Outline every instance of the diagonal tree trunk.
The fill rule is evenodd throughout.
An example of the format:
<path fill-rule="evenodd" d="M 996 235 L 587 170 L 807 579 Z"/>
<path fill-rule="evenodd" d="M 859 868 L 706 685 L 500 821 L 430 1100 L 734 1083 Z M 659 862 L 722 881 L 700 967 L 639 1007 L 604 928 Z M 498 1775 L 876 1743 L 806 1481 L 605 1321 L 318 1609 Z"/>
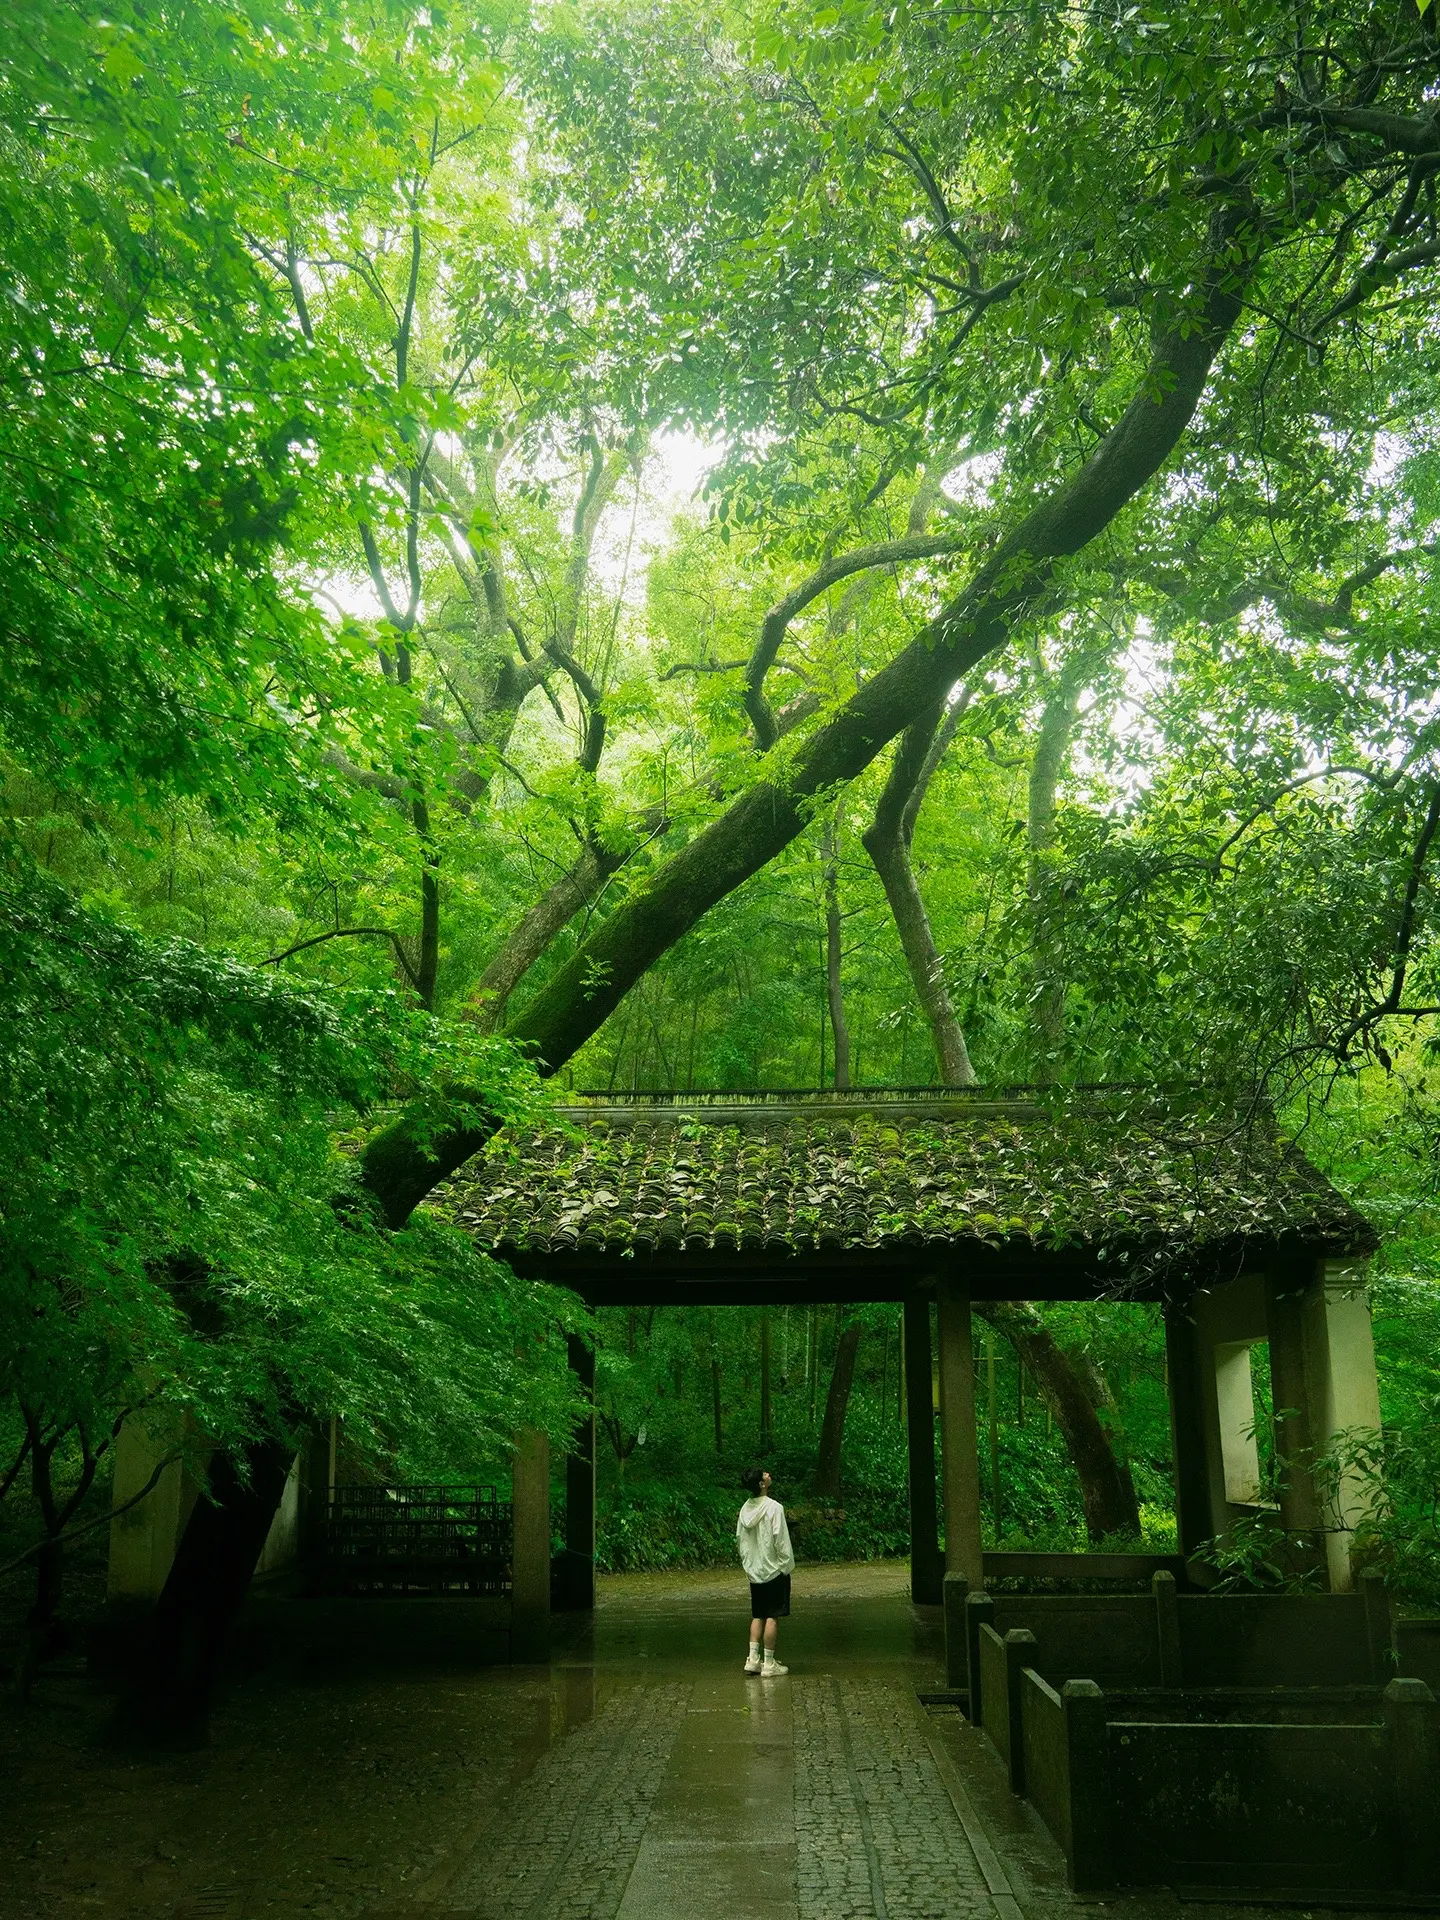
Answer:
<path fill-rule="evenodd" d="M 969 698 L 965 694 L 951 704 L 944 723 L 934 713 L 903 736 L 865 844 L 885 878 L 881 857 L 901 882 L 912 937 L 902 940 L 917 995 L 929 1020 L 944 1085 L 977 1085 L 960 1027 L 938 973 L 938 959 L 925 908 L 909 860 L 910 840 L 928 785 Z M 1092 1543 L 1110 1534 L 1139 1532 L 1138 1505 L 1128 1468 L 1117 1458 L 1081 1369 L 1055 1342 L 1035 1305 L 1024 1302 L 977 1303 L 974 1311 L 1008 1339 L 1040 1385 L 1060 1427 L 1079 1482 L 1088 1536 Z"/>
<path fill-rule="evenodd" d="M 487 965 L 479 980 L 471 1004 L 478 1021 L 488 1030 L 502 1023 L 510 993 L 565 925 L 594 897 L 606 880 L 623 864 L 626 854 L 587 844 L 569 869 L 531 906 Z"/>
<path fill-rule="evenodd" d="M 161 1747 L 191 1748 L 204 1742 L 211 1694 L 230 1627 L 246 1595 L 293 1461 L 293 1448 L 275 1440 L 250 1446 L 243 1474 L 225 1454 L 212 1461 L 208 1496 L 198 1500 L 178 1545 L 176 1555 L 148 1629 L 148 1645 L 120 1701 L 116 1723 L 122 1737 Z"/>
<path fill-rule="evenodd" d="M 942 963 L 909 855 L 915 822 L 929 784 L 972 696 L 968 690 L 950 703 L 942 721 L 934 709 L 903 733 L 872 823 L 861 839 L 883 884 L 918 1001 L 931 1032 L 942 1084 L 971 1087 L 978 1082 L 944 977 Z"/>
<path fill-rule="evenodd" d="M 1087 1533 L 1091 1545 L 1112 1534 L 1139 1535 L 1140 1529 L 1138 1502 L 1128 1465 L 1116 1455 L 1080 1366 L 1058 1346 L 1033 1302 L 976 1303 L 975 1312 L 1009 1340 L 1040 1386 L 1064 1438 L 1079 1481 Z"/>

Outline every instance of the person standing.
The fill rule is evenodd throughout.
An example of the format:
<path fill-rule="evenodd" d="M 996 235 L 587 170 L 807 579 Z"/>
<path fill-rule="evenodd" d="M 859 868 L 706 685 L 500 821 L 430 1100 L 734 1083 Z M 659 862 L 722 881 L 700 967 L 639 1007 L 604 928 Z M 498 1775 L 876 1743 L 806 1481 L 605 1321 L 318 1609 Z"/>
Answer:
<path fill-rule="evenodd" d="M 772 1677 L 785 1675 L 789 1669 L 777 1661 L 775 1653 L 779 1619 L 788 1617 L 794 1557 L 783 1507 L 768 1494 L 773 1480 L 768 1472 L 756 1467 L 741 1475 L 741 1483 L 750 1496 L 740 1510 L 736 1528 L 739 1555 L 750 1583 L 751 1603 L 750 1643 L 744 1673 Z"/>

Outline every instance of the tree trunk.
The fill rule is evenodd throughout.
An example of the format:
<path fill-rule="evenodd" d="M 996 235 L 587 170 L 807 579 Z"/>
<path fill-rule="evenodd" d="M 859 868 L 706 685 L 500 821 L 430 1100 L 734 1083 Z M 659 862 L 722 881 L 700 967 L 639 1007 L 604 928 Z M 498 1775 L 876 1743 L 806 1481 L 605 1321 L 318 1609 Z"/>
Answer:
<path fill-rule="evenodd" d="M 117 1732 L 125 1739 L 156 1746 L 186 1748 L 204 1744 L 209 1704 L 230 1628 L 248 1589 L 295 1456 L 290 1445 L 270 1440 L 247 1449 L 245 1480 L 227 1455 L 218 1455 L 211 1465 L 209 1495 L 200 1497 L 177 1547 L 176 1556 L 149 1625 L 147 1643 L 117 1711 Z"/>
<path fill-rule="evenodd" d="M 844 1429 L 861 1335 L 859 1322 L 852 1322 L 843 1328 L 838 1337 L 822 1425 L 813 1491 L 819 1496 L 833 1498 L 839 1495 Z"/>
<path fill-rule="evenodd" d="M 833 811 L 822 844 L 826 932 L 826 965 L 827 999 L 834 1047 L 833 1084 L 837 1090 L 848 1090 L 851 1084 L 850 1064 L 851 1044 L 844 1003 L 842 977 L 843 931 L 838 892 L 838 820 Z"/>
<path fill-rule="evenodd" d="M 438 975 L 440 931 L 439 855 L 430 839 L 429 812 L 422 802 L 416 802 L 414 811 L 417 830 L 422 838 L 421 903 L 421 930 L 416 978 L 417 993 L 425 1010 L 433 1012 Z"/>
<path fill-rule="evenodd" d="M 916 991 L 930 1021 L 944 1084 L 977 1085 L 962 1035 L 941 981 L 935 998 L 927 1005 L 926 990 L 938 977 L 915 974 L 936 952 L 925 909 L 907 857 L 910 840 L 929 782 L 969 698 L 963 694 L 951 707 L 945 723 L 937 725 L 938 713 L 906 730 L 865 844 L 885 880 L 885 860 L 904 878 L 906 907 L 916 937 L 903 943 Z M 975 1310 L 1012 1341 L 1023 1367 L 1029 1363 L 1057 1414 L 1080 1483 L 1088 1533 L 1092 1541 L 1107 1533 L 1139 1531 L 1138 1509 L 1128 1470 L 1116 1457 L 1080 1371 L 1054 1342 L 1035 1307 L 1026 1301 L 1009 1306 L 977 1304 Z M 999 1499 L 996 1435 L 991 1431 L 993 1497 L 998 1517 Z M 1044 1347 L 1043 1369 L 1031 1355 Z M 1060 745 L 1068 739 L 1068 723 Z"/>
<path fill-rule="evenodd" d="M 943 721 L 935 708 L 903 733 L 872 823 L 861 839 L 884 886 L 918 1001 L 929 1026 L 943 1085 L 973 1086 L 978 1082 L 944 978 L 942 964 L 909 856 L 915 821 L 932 777 L 972 696 L 968 689 L 950 704 Z"/>
<path fill-rule="evenodd" d="M 1063 1055 L 1065 992 L 1062 905 L 1049 868 L 1056 837 L 1055 821 L 1058 786 L 1067 761 L 1071 736 L 1085 679 L 1085 657 L 1077 655 L 1066 663 L 1044 708 L 1029 780 L 1027 814 L 1027 890 L 1031 927 L 1032 1015 L 1038 1080 L 1049 1083 L 1059 1078 Z"/>
<path fill-rule="evenodd" d="M 27 1615 L 31 1653 L 39 1654 L 57 1616 L 63 1592 L 63 1549 L 57 1539 L 75 1502 L 62 1514 L 54 1491 L 53 1464 L 63 1433 L 44 1439 L 40 1421 L 27 1410 L 25 1416 L 30 1436 L 31 1484 L 46 1538 L 35 1564 L 36 1580 L 34 1598 Z"/>
<path fill-rule="evenodd" d="M 507 1002 L 516 985 L 578 910 L 593 898 L 608 877 L 622 865 L 624 854 L 586 845 L 573 864 L 527 911 L 483 971 L 471 1004 L 478 1020 L 488 1031 L 505 1018 Z"/>
<path fill-rule="evenodd" d="M 1140 1527 L 1138 1504 L 1129 1468 L 1115 1454 L 1081 1370 L 1057 1344 L 1031 1302 L 976 1303 L 974 1311 L 1010 1341 L 1039 1386 L 1062 1431 L 1079 1479 L 1088 1538 L 1092 1545 L 1105 1536 L 1119 1534 L 1139 1535 Z"/>
<path fill-rule="evenodd" d="M 1242 308 L 1245 272 L 1222 217 L 1215 230 L 1216 256 L 1198 272 L 1198 297 L 1175 330 L 1160 334 L 1147 374 L 1124 413 L 1080 468 L 995 541 L 976 576 L 917 636 L 796 747 L 780 777 L 759 779 L 595 928 L 505 1032 L 534 1051 L 545 1072 L 555 1072 L 595 1033 L 645 972 L 708 912 L 797 837 L 809 823 L 812 798 L 863 772 L 883 746 L 939 701 L 972 667 L 1004 644 L 1015 621 L 1035 611 L 1052 591 L 1055 562 L 1084 548 L 1165 464 L 1192 416 L 1217 354 Z M 389 1224 L 400 1226 L 427 1192 L 488 1142 L 494 1125 L 467 1123 L 434 1130 L 430 1103 L 423 1117 L 405 1113 L 369 1143 L 361 1159 L 364 1176 Z"/>
<path fill-rule="evenodd" d="M 45 1439 L 42 1422 L 30 1408 L 21 1410 L 25 1422 L 31 1470 L 32 1491 L 41 1515 L 45 1539 L 35 1559 L 36 1581 L 33 1602 L 26 1615 L 26 1634 L 15 1672 L 15 1690 L 22 1699 L 27 1698 L 40 1665 L 58 1650 L 59 1615 L 63 1594 L 65 1545 L 62 1536 L 93 1486 L 99 1454 L 91 1449 L 82 1429 L 63 1429 Z M 68 1431 L 78 1431 L 82 1456 L 81 1473 L 67 1500 L 57 1497 L 53 1472 L 55 1456 Z"/>

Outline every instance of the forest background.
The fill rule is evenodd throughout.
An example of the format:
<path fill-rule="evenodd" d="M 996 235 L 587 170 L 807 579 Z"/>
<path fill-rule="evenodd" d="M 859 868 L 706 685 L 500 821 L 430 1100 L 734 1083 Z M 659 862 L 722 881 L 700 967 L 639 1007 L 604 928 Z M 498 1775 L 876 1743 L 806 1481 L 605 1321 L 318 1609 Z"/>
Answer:
<path fill-rule="evenodd" d="M 366 1471 L 405 1478 L 502 1477 L 519 1416 L 568 1441 L 567 1331 L 599 1339 L 605 1562 L 622 1567 L 728 1554 L 737 1467 L 768 1447 L 813 1554 L 904 1549 L 895 1314 L 600 1313 L 508 1273 L 425 1203 L 444 1174 L 570 1089 L 1135 1082 L 1265 1103 L 1386 1235 L 1374 1292 L 1386 1435 L 1352 1437 L 1382 1480 L 1367 1548 L 1407 1601 L 1440 1605 L 1436 1065 L 1437 598 L 1440 65 L 1433 8 L 1393 4 L 956 8 L 753 0 L 701 20 L 664 4 L 413 6 L 398 0 L 87 6 L 23 0 L 0 58 L 0 540 L 5 560 L 0 965 L 6 1183 L 0 1287 L 0 1507 L 40 1651 L 62 1617 L 65 1544 L 99 1542 L 115 1435 L 133 1418 L 208 1450 L 217 1513 L 261 1503 L 309 1422 L 337 1417 Z M 1162 1337 L 1151 1311 L 1119 1302 L 996 1317 L 981 1364 L 990 1536 L 1044 1546 L 1170 1526 Z"/>

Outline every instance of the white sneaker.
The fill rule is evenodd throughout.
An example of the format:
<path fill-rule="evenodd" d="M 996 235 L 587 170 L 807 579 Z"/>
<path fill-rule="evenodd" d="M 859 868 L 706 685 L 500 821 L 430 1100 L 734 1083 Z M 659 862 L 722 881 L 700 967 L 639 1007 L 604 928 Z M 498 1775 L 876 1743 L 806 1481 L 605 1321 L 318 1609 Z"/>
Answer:
<path fill-rule="evenodd" d="M 789 1671 L 788 1667 L 767 1656 L 761 1669 L 762 1677 L 774 1677 L 788 1675 Z"/>
<path fill-rule="evenodd" d="M 743 1670 L 748 1675 L 758 1674 L 762 1672 L 761 1658 L 757 1653 L 751 1652 L 747 1657 Z"/>

